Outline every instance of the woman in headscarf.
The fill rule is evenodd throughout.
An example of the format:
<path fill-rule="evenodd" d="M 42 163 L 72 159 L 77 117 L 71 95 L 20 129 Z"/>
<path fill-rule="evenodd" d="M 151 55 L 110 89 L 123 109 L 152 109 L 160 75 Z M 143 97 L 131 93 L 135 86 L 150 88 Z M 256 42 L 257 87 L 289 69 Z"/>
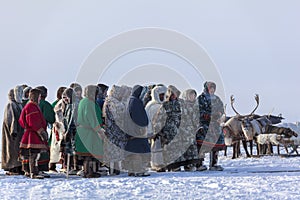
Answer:
<path fill-rule="evenodd" d="M 127 116 L 125 116 L 125 130 L 128 135 L 129 139 L 125 147 L 126 152 L 125 167 L 128 171 L 128 176 L 147 176 L 151 175 L 147 172 L 147 167 L 149 166 L 150 160 L 150 147 L 148 142 L 147 133 L 147 128 L 149 121 L 145 110 L 143 105 L 143 101 L 139 98 L 141 95 L 143 87 L 139 85 L 135 85 L 132 90 L 132 92 L 128 103 L 127 112 Z"/>
<path fill-rule="evenodd" d="M 18 160 L 19 150 L 19 146 L 23 133 L 23 129 L 20 125 L 18 121 L 21 114 L 22 108 L 22 96 L 23 90 L 22 86 L 16 86 L 15 89 L 10 89 L 8 96 L 8 100 L 9 100 L 4 112 L 4 118 L 2 128 L 2 160 L 1 164 L 3 170 L 8 171 L 6 174 L 9 175 L 17 175 L 22 174 L 22 163 Z"/>

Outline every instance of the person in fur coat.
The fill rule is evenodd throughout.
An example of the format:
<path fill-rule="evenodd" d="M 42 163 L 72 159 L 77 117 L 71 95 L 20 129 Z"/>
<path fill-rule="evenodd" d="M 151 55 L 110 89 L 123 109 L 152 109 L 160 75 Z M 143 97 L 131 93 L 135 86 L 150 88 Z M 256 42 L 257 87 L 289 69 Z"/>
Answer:
<path fill-rule="evenodd" d="M 23 129 L 20 125 L 18 121 L 21 114 L 22 108 L 22 96 L 23 90 L 22 86 L 16 86 L 15 89 L 10 89 L 8 96 L 9 101 L 5 108 L 4 114 L 4 118 L 2 128 L 2 160 L 1 164 L 3 170 L 8 171 L 6 174 L 9 175 L 18 175 L 22 174 L 22 165 L 18 158 L 19 152 L 19 146 L 21 139 L 23 135 Z"/>
<path fill-rule="evenodd" d="M 200 127 L 198 131 L 196 137 L 198 146 L 199 156 L 201 157 L 201 161 L 197 166 L 199 171 L 205 170 L 208 168 L 203 165 L 204 153 L 210 153 L 210 160 L 209 169 L 216 171 L 222 171 L 223 169 L 218 163 L 218 151 L 224 150 L 225 146 L 224 137 L 220 124 L 222 123 L 224 116 L 224 107 L 223 103 L 219 97 L 215 94 L 216 88 L 216 84 L 210 81 L 204 82 L 204 89 L 202 93 L 197 98 L 200 113 L 199 117 L 200 123 Z"/>
<path fill-rule="evenodd" d="M 147 133 L 147 127 L 149 122 L 148 117 L 144 108 L 143 102 L 140 98 L 143 88 L 143 87 L 139 85 L 135 85 L 132 90 L 127 106 L 126 115 L 124 119 L 125 121 L 125 131 L 128 135 L 129 139 L 125 147 L 126 152 L 124 166 L 128 171 L 128 176 L 147 176 L 151 175 L 147 172 L 150 162 L 150 146 L 148 142 Z"/>
<path fill-rule="evenodd" d="M 148 128 L 147 126 L 148 137 L 151 137 L 150 141 L 151 145 L 151 168 L 156 171 L 161 172 L 165 171 L 164 166 L 162 148 L 161 139 L 159 135 L 153 133 L 153 127 L 154 125 L 153 120 L 160 107 L 164 101 L 165 99 L 165 94 L 167 90 L 167 88 L 163 85 L 156 85 L 151 91 L 151 99 L 147 104 L 145 108 L 149 121 Z"/>
<path fill-rule="evenodd" d="M 121 129 L 124 125 L 124 118 L 126 111 L 126 101 L 122 101 L 122 99 L 127 100 L 131 92 L 131 88 L 124 86 L 119 86 L 113 85 L 108 96 L 105 101 L 103 107 L 103 116 L 105 120 L 105 130 L 104 151 L 104 161 L 110 168 L 110 175 L 119 175 L 121 168 L 121 163 L 124 159 L 124 150 L 128 140 L 127 134 Z"/>
<path fill-rule="evenodd" d="M 169 85 L 166 95 L 166 99 L 160 107 L 154 119 L 154 133 L 161 137 L 163 152 L 164 163 L 166 166 L 165 168 L 169 171 L 179 171 L 181 166 L 184 166 L 185 170 L 191 171 L 194 166 L 198 161 L 198 157 L 195 142 L 195 137 L 196 125 L 193 124 L 192 120 L 195 119 L 196 115 L 193 111 L 194 106 L 193 103 L 194 100 L 190 99 L 185 101 L 179 98 L 181 93 L 175 86 Z M 188 96 L 192 96 L 190 93 Z"/>
<path fill-rule="evenodd" d="M 181 111 L 182 109 L 181 122 L 179 132 L 181 138 L 182 152 L 182 165 L 184 166 L 184 170 L 187 171 L 196 171 L 196 164 L 199 163 L 199 158 L 197 148 L 196 137 L 196 133 L 198 129 L 199 125 L 199 107 L 197 102 L 196 101 L 197 94 L 195 90 L 191 89 L 188 89 L 182 93 Z"/>
<path fill-rule="evenodd" d="M 153 121 L 154 134 L 160 136 L 163 150 L 163 154 L 164 162 L 168 171 L 177 171 L 181 165 L 181 157 L 182 153 L 180 152 L 181 148 L 181 139 L 178 133 L 179 133 L 179 127 L 180 129 L 182 111 L 181 110 L 181 100 L 179 98 L 181 92 L 174 86 L 170 85 L 167 90 L 166 95 L 166 99 L 160 107 Z"/>
<path fill-rule="evenodd" d="M 61 86 L 63 87 L 59 87 L 57 91 L 57 98 L 51 105 L 53 108 L 55 115 L 55 122 L 53 125 L 50 135 L 49 141 L 50 151 L 50 155 L 49 170 L 53 172 L 57 172 L 56 167 L 56 163 L 58 163 L 60 159 L 60 154 L 57 147 L 58 145 L 60 148 L 59 136 L 59 132 L 62 132 L 62 128 L 63 128 L 57 121 L 57 115 L 58 113 L 54 110 L 56 106 L 60 101 L 61 104 L 62 94 L 66 88 L 67 87 Z"/>

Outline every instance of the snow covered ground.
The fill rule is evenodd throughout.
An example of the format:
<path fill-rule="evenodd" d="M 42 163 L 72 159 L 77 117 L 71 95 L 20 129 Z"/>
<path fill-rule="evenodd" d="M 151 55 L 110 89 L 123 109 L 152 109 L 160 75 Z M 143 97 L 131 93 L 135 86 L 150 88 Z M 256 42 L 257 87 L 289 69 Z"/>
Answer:
<path fill-rule="evenodd" d="M 284 158 L 276 155 L 272 156 L 265 156 L 258 158 L 247 158 L 243 157 L 233 160 L 229 156 L 225 157 L 221 152 L 219 163 L 226 169 L 221 172 L 203 171 L 205 172 L 173 172 L 161 173 L 151 172 L 151 176 L 139 178 L 135 177 L 128 177 L 126 173 L 123 173 L 119 176 L 106 176 L 94 179 L 84 179 L 74 175 L 67 180 L 63 174 L 51 174 L 52 178 L 40 180 L 33 180 L 20 176 L 5 176 L 3 170 L 0 171 L 0 199 L 162 199 L 266 199 L 300 199 L 300 157 L 294 157 Z M 205 160 L 206 164 L 208 164 L 208 159 Z"/>

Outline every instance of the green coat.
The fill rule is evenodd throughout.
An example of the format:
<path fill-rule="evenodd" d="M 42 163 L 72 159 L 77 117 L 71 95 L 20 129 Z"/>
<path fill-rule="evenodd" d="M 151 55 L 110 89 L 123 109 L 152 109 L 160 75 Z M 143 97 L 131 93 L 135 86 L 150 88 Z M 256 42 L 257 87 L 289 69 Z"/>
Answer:
<path fill-rule="evenodd" d="M 77 132 L 75 138 L 75 150 L 77 155 L 82 156 L 92 156 L 99 159 L 103 157 L 103 141 L 100 136 L 98 132 L 100 131 L 102 124 L 102 113 L 100 107 L 93 101 L 87 98 L 85 98 L 80 101 L 78 109 L 78 117 L 77 121 L 78 123 Z"/>
<path fill-rule="evenodd" d="M 44 100 L 40 100 L 39 106 L 47 123 L 48 124 L 52 125 L 55 121 L 55 114 L 52 106 L 48 101 Z"/>

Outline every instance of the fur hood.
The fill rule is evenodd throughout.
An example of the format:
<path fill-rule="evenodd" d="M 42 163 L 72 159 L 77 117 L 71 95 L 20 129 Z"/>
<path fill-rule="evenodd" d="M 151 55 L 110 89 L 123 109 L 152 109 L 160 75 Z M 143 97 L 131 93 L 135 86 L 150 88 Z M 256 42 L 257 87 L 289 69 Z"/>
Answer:
<path fill-rule="evenodd" d="M 99 90 L 98 86 L 94 85 L 89 85 L 85 87 L 84 91 L 84 95 L 85 97 L 91 99 L 89 100 L 95 101 L 97 96 L 99 92 Z"/>
<path fill-rule="evenodd" d="M 122 97 L 121 90 L 122 92 L 122 88 L 120 86 L 114 85 L 113 85 L 111 89 L 107 99 L 109 100 L 113 98 L 117 99 L 117 100 L 121 101 Z"/>
<path fill-rule="evenodd" d="M 15 87 L 14 90 L 14 98 L 17 103 L 22 103 L 23 91 L 23 87 L 20 85 L 19 85 Z"/>
<path fill-rule="evenodd" d="M 165 86 L 161 85 L 162 86 L 156 86 L 152 89 L 151 94 L 151 96 L 152 100 L 150 101 L 154 101 L 158 103 L 162 103 L 164 102 L 160 100 L 159 95 L 161 94 L 165 94 L 166 96 L 167 88 Z"/>
<path fill-rule="evenodd" d="M 33 88 L 29 86 L 23 89 L 23 95 L 22 99 L 24 100 L 28 100 L 29 98 L 24 95 L 27 93 L 29 94 L 29 91 Z"/>
<path fill-rule="evenodd" d="M 194 89 L 187 89 L 189 90 L 185 90 L 182 94 L 182 99 L 186 101 L 193 102 L 195 102 L 196 101 L 197 93 Z"/>
<path fill-rule="evenodd" d="M 14 94 L 14 89 L 10 89 L 8 93 L 8 99 L 11 101 L 15 101 Z"/>
<path fill-rule="evenodd" d="M 107 100 L 109 100 L 113 98 L 118 100 L 119 101 L 125 101 L 123 100 L 127 101 L 131 93 L 131 89 L 132 90 L 130 87 L 123 85 L 121 86 L 113 85 L 111 89 L 107 98 Z"/>
<path fill-rule="evenodd" d="M 122 102 L 127 102 L 129 98 L 132 91 L 132 88 L 125 85 L 123 85 L 121 86 L 122 90 Z"/>
<path fill-rule="evenodd" d="M 175 86 L 171 85 L 169 85 L 167 89 L 166 96 L 167 101 L 168 101 L 171 95 L 174 94 L 177 96 L 178 99 L 181 93 Z"/>

